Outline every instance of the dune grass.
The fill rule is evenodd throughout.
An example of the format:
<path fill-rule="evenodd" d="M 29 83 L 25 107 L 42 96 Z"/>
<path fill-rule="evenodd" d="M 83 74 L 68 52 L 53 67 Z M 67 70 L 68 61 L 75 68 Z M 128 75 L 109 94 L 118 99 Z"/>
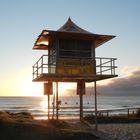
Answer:
<path fill-rule="evenodd" d="M 0 115 L 0 122 L 21 122 L 30 121 L 34 119 L 32 115 L 30 113 L 26 112 L 14 113 L 4 111 L 2 112 L 1 110 Z"/>

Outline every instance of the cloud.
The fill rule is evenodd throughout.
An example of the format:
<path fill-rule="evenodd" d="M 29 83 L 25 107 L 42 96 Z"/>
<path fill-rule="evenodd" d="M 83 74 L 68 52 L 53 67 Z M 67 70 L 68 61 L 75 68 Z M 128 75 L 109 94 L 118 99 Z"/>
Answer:
<path fill-rule="evenodd" d="M 124 77 L 120 78 L 115 78 L 111 80 L 105 85 L 97 85 L 97 92 L 101 94 L 101 95 L 105 95 L 120 96 L 131 96 L 129 95 L 135 96 L 140 95 L 140 67 L 130 68 L 131 67 L 126 67 L 121 71 L 123 71 L 123 75 L 125 75 Z M 86 94 L 90 94 L 88 95 L 94 94 L 94 89 L 93 85 L 95 84 L 89 84 L 89 86 L 87 86 L 86 90 Z M 71 94 L 72 93 L 76 93 L 75 89 L 68 89 L 67 91 L 70 96 Z"/>
<path fill-rule="evenodd" d="M 125 72 L 126 76 L 122 78 L 117 78 L 111 81 L 111 83 L 107 85 L 103 86 L 99 86 L 99 88 L 98 88 L 100 92 L 104 94 L 119 95 L 140 95 L 140 67 L 135 67 L 137 68 L 126 68 L 122 70 Z"/>
<path fill-rule="evenodd" d="M 131 75 L 136 73 L 140 71 L 140 66 L 138 67 L 132 67 L 124 66 L 121 71 L 122 74 L 126 76 L 131 76 Z"/>

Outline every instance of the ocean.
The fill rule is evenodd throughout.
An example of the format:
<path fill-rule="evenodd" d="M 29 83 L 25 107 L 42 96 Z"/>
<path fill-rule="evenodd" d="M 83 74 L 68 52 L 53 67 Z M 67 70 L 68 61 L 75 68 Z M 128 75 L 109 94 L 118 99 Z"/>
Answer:
<path fill-rule="evenodd" d="M 45 96 L 41 96 L 43 97 L 0 97 L 0 111 L 7 111 L 15 113 L 20 112 L 29 112 L 33 115 L 35 119 L 47 119 L 47 111 L 48 113 L 47 107 L 48 103 L 47 102 L 47 97 Z M 132 108 L 140 108 L 140 96 L 99 96 L 97 98 L 99 99 L 97 100 L 98 106 L 98 110 L 113 110 Z M 68 96 L 66 97 L 62 96 L 60 97 L 59 98 L 60 103 L 59 108 L 59 113 L 60 117 L 64 118 L 69 117 L 73 118 L 78 117 L 79 113 L 79 97 L 77 96 L 71 96 L 73 97 Z M 83 99 L 84 115 L 92 114 L 94 111 L 94 96 L 89 96 L 85 95 Z M 51 97 L 51 110 L 50 114 L 52 114 L 53 99 Z M 122 110 L 118 112 L 116 110 L 114 113 L 122 113 Z"/>

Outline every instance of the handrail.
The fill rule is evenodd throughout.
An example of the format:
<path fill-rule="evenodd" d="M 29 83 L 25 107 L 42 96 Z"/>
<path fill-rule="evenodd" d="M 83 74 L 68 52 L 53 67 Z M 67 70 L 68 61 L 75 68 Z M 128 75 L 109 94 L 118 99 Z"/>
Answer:
<path fill-rule="evenodd" d="M 115 68 L 116 70 L 117 66 L 115 66 L 115 60 L 116 62 L 117 58 L 112 58 L 100 57 L 96 57 L 94 60 L 90 58 L 90 60 L 94 61 L 95 62 L 97 63 L 93 63 L 94 67 L 95 69 L 96 67 L 96 73 L 93 74 L 100 75 L 115 75 Z M 42 74 L 55 74 L 56 63 L 53 64 L 53 61 L 52 63 L 48 63 L 49 60 L 48 59 L 48 55 L 42 55 L 36 63 L 34 64 L 32 68 L 33 68 L 33 79 L 37 78 Z M 49 55 L 49 59 L 53 59 L 52 58 L 57 56 L 52 55 Z M 86 59 L 87 60 L 89 60 L 89 58 L 82 58 L 84 59 L 79 59 L 82 61 Z M 70 59 L 68 56 L 66 59 L 68 58 Z"/>
<path fill-rule="evenodd" d="M 128 120 L 133 113 L 133 115 L 137 113 L 135 112 L 140 109 L 139 107 L 134 107 L 136 108 L 132 107 L 128 107 L 128 108 L 112 109 L 99 109 L 98 111 L 98 115 L 104 117 L 102 116 L 106 117 L 104 116 L 108 117 L 113 115 L 113 112 L 121 112 L 117 114 L 120 115 L 120 114 L 123 115 L 121 114 L 125 115 L 126 114 L 128 118 Z M 89 115 L 89 112 L 91 116 L 92 115 L 96 112 L 93 110 L 89 110 L 91 111 L 84 111 L 84 113 L 88 113 Z"/>

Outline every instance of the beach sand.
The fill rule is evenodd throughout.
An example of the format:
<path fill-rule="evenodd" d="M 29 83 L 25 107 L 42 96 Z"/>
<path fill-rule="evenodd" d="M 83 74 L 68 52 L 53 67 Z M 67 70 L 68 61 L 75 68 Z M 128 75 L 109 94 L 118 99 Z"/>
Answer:
<path fill-rule="evenodd" d="M 79 129 L 72 129 L 67 123 L 63 122 L 60 121 L 61 124 L 55 123 L 55 124 L 51 122 L 32 121 L 33 122 L 24 123 L 26 122 L 19 123 L 11 122 L 5 123 L 7 122 L 1 123 L 0 124 L 0 140 L 98 140 L 98 137 L 91 133 L 91 132 Z"/>
<path fill-rule="evenodd" d="M 79 121 L 75 124 L 71 125 L 71 124 L 62 120 L 60 121 L 52 120 L 46 121 L 48 120 L 34 120 L 31 114 L 29 113 L 24 112 L 20 113 L 0 112 L 0 140 L 98 140 L 99 138 L 85 128 Z"/>
<path fill-rule="evenodd" d="M 80 126 L 79 123 L 72 124 L 74 125 L 72 126 L 67 125 L 69 126 L 61 125 L 63 126 L 49 124 L 39 121 L 35 121 L 31 123 L 6 123 L 0 124 L 0 140 L 25 140 L 140 140 L 140 124 L 101 124 L 100 123 L 98 132 L 95 132 L 95 130 L 91 130 L 87 127 L 85 127 L 81 124 Z"/>
<path fill-rule="evenodd" d="M 52 120 L 48 121 L 40 120 L 34 120 L 31 114 L 29 113 L 18 113 L 0 112 L 0 140 L 100 140 L 140 140 L 140 123 L 133 123 L 113 124 L 99 124 L 98 127 L 98 131 L 95 131 L 95 126 L 93 125 L 87 125 L 87 123 L 80 122 L 79 120 L 69 120 L 65 121 L 61 120 L 61 121 Z"/>
<path fill-rule="evenodd" d="M 140 140 L 140 122 L 139 124 L 137 123 L 128 123 L 126 124 L 100 124 L 99 126 L 99 130 L 98 135 L 100 136 L 100 140 Z"/>

